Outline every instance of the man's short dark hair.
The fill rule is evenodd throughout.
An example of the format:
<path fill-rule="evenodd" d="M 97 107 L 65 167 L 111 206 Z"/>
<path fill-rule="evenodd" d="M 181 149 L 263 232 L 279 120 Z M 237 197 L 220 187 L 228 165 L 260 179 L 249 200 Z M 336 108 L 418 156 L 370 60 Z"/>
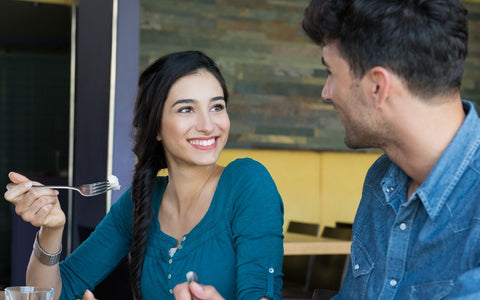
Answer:
<path fill-rule="evenodd" d="M 356 78 L 361 78 L 367 71 L 376 66 L 382 66 L 394 72 L 404 81 L 411 92 L 424 98 L 459 90 L 464 70 L 464 63 L 467 53 L 468 30 L 467 11 L 459 0 L 312 0 L 305 11 L 303 27 L 308 36 L 316 43 L 322 46 L 338 40 L 340 54 L 349 64 Z"/>

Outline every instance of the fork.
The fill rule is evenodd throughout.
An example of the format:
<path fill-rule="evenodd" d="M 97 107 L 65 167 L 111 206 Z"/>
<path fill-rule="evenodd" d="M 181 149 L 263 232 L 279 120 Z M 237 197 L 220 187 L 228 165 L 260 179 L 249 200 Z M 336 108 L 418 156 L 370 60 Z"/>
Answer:
<path fill-rule="evenodd" d="M 95 196 L 107 192 L 115 187 L 108 181 L 104 181 L 88 184 L 84 184 L 76 187 L 72 186 L 67 186 L 45 185 L 33 185 L 32 188 L 40 188 L 61 189 L 65 189 L 74 190 L 78 192 L 83 196 Z M 7 187 L 13 186 L 16 184 L 8 184 Z"/>

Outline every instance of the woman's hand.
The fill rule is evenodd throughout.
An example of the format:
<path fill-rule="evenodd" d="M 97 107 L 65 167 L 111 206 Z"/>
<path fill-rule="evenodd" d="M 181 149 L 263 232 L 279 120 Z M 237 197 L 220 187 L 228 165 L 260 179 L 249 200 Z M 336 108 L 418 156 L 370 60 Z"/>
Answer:
<path fill-rule="evenodd" d="M 177 300 L 225 300 L 218 292 L 213 286 L 201 285 L 193 281 L 190 284 L 186 282 L 177 285 L 174 289 L 174 295 Z"/>
<path fill-rule="evenodd" d="M 10 181 L 16 185 L 7 185 L 7 190 L 4 195 L 5 199 L 15 205 L 15 212 L 25 221 L 37 227 L 56 228 L 63 228 L 66 221 L 65 215 L 61 208 L 57 195 L 58 195 L 58 191 L 50 189 L 42 189 L 31 188 L 34 183 L 32 182 L 26 177 L 18 173 L 12 172 L 8 174 Z"/>

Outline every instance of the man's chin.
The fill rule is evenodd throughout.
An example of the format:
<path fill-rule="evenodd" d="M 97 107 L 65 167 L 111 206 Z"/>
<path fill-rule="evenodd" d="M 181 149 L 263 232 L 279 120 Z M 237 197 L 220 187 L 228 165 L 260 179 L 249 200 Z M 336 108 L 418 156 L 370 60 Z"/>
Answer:
<path fill-rule="evenodd" d="M 380 149 L 380 147 L 378 146 L 369 145 L 365 144 L 355 143 L 351 141 L 347 140 L 344 141 L 344 142 L 346 146 L 350 149 L 354 150 L 367 149 L 373 150 L 376 149 Z"/>
<path fill-rule="evenodd" d="M 366 144 L 359 142 L 361 141 L 355 141 L 346 137 L 345 136 L 344 142 L 346 146 L 350 149 L 355 150 L 368 148 L 372 148 L 371 147 L 370 145 L 364 145 Z"/>

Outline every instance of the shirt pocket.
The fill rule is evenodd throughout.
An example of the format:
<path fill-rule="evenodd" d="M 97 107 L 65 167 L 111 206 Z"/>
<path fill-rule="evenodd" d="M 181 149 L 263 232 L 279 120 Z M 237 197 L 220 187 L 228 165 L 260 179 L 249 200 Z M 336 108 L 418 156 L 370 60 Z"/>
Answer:
<path fill-rule="evenodd" d="M 351 264 L 348 271 L 339 294 L 335 299 L 369 299 L 367 291 L 369 286 L 368 284 L 370 279 L 373 278 L 373 274 L 374 264 L 367 250 L 358 238 L 358 236 L 353 235 L 350 258 Z"/>
<path fill-rule="evenodd" d="M 443 299 L 449 294 L 452 289 L 454 282 L 452 281 L 437 281 L 418 285 L 412 286 L 411 291 L 410 300 L 422 299 L 437 300 Z"/>
<path fill-rule="evenodd" d="M 373 261 L 368 253 L 367 249 L 364 246 L 359 239 L 354 236 L 352 241 L 351 254 L 351 261 L 352 273 L 353 277 L 357 279 L 362 279 L 366 283 L 370 274 L 374 267 Z"/>

